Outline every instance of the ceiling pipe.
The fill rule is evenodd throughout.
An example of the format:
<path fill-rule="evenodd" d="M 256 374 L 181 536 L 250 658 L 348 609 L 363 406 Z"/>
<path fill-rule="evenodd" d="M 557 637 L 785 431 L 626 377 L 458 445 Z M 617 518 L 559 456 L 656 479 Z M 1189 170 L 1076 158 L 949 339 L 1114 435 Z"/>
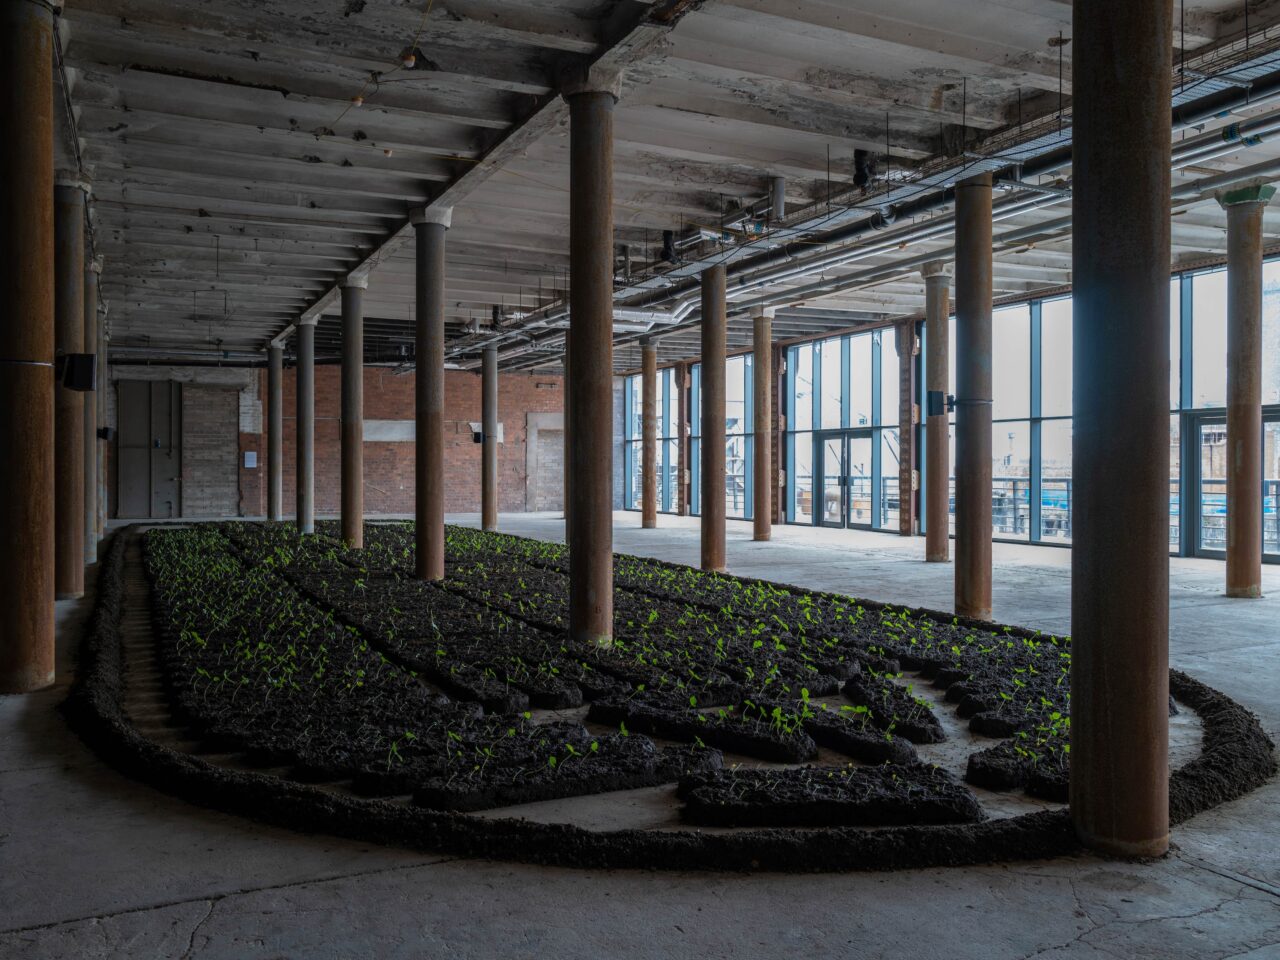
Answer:
<path fill-rule="evenodd" d="M 952 231 L 953 215 L 937 216 L 924 226 L 914 224 L 880 243 L 813 255 L 813 248 L 846 244 L 889 227 L 896 221 L 937 213 L 954 202 L 954 186 L 947 186 L 907 201 L 886 205 L 858 221 L 791 241 L 734 262 L 730 267 L 730 293 L 739 293 L 889 252 L 911 242 L 920 242 Z M 1174 130 L 1183 129 L 1208 119 L 1225 117 L 1242 106 L 1254 106 L 1280 97 L 1280 70 L 1253 83 L 1249 89 L 1233 88 L 1172 109 Z M 1230 151 L 1275 123 L 1280 130 L 1280 111 L 1234 125 L 1231 135 L 1218 130 L 1183 142 L 1173 148 L 1175 164 L 1203 156 L 1210 147 L 1219 149 L 1229 135 Z M 684 306 L 693 311 L 700 288 L 698 276 L 688 276 L 660 290 L 649 291 L 623 302 L 618 309 L 646 309 L 676 300 L 676 306 L 666 315 L 671 317 Z M 1054 173 L 1071 163 L 1072 148 L 1070 143 L 1008 167 L 996 175 L 1021 181 Z M 1033 198 L 1015 197 L 999 205 L 994 215 L 1000 220 L 1031 210 L 1064 202 L 1070 197 L 1064 190 L 1040 191 Z M 732 307 L 774 305 L 805 298 L 793 290 L 749 301 L 735 302 Z M 504 354 L 515 356 L 558 334 L 547 337 L 532 336 L 529 345 Z M 451 355 L 476 349 L 477 343 L 450 350 Z M 848 280 L 843 278 L 815 285 L 824 289 Z M 1046 223 L 1022 229 L 1044 232 Z M 546 326 L 552 315 L 532 326 Z M 1070 223 L 1070 218 L 1062 218 L 1054 223 Z M 667 323 L 683 325 L 683 321 L 671 319 Z M 567 317 L 567 307 L 543 309 L 562 310 Z M 1033 184 L 1021 184 L 1034 192 Z"/>

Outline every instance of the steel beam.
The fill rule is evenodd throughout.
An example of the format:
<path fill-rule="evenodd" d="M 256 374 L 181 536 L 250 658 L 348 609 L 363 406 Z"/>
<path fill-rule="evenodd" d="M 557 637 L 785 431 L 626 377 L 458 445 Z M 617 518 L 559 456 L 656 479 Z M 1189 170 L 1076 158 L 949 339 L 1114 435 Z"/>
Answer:
<path fill-rule="evenodd" d="M 1168 849 L 1169 312 L 1172 0 L 1076 0 L 1073 9 L 1074 217 L 1077 242 L 1073 246 L 1073 498 L 1070 812 L 1078 835 L 1090 848 L 1120 858 L 1160 856 Z"/>

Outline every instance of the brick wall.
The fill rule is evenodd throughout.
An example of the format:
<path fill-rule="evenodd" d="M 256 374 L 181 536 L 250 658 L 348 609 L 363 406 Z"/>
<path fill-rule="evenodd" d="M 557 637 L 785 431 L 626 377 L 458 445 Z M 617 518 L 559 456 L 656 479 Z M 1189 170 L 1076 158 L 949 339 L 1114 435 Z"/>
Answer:
<path fill-rule="evenodd" d="M 563 408 L 562 380 L 558 375 L 509 373 L 499 375 L 499 421 L 503 424 L 504 441 L 498 449 L 499 511 L 522 512 L 526 509 L 526 414 L 560 412 Z M 481 376 L 467 371 L 447 371 L 445 386 L 445 450 L 446 512 L 479 512 L 481 444 L 473 443 L 469 423 L 481 421 Z M 316 514 L 336 515 L 340 508 L 340 366 L 326 365 L 316 367 L 315 440 Z M 364 448 L 365 514 L 414 513 L 415 443 L 365 441 Z M 415 374 L 384 367 L 364 368 L 364 413 L 366 420 L 413 421 Z M 289 516 L 295 509 L 296 389 L 294 367 L 284 370 L 283 390 L 284 446 L 283 481 L 283 510 Z M 265 437 L 260 458 L 262 481 L 265 485 Z M 260 380 L 265 411 L 266 373 Z"/>

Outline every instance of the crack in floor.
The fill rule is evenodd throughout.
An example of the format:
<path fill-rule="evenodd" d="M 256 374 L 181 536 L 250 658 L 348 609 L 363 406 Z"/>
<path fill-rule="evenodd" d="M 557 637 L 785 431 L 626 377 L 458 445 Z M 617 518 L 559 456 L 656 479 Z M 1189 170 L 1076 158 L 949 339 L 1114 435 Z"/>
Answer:
<path fill-rule="evenodd" d="M 453 857 L 441 857 L 398 866 L 378 868 L 328 876 L 320 876 L 282 883 L 234 889 L 212 896 L 198 896 L 93 914 L 0 930 L 0 936 L 45 930 L 76 923 L 104 920 L 171 907 L 207 902 L 214 903 L 233 897 L 277 890 L 286 890 L 328 883 L 396 873 L 453 862 L 461 858 Z"/>

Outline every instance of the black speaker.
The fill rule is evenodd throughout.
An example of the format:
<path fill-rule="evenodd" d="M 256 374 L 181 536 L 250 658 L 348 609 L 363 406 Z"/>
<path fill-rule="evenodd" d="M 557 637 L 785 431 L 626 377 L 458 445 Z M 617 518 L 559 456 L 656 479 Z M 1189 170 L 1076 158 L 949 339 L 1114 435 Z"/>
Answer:
<path fill-rule="evenodd" d="M 94 354 L 75 353 L 67 354 L 57 358 L 57 367 L 62 385 L 72 390 L 84 392 L 94 391 L 96 387 L 96 358 Z"/>

